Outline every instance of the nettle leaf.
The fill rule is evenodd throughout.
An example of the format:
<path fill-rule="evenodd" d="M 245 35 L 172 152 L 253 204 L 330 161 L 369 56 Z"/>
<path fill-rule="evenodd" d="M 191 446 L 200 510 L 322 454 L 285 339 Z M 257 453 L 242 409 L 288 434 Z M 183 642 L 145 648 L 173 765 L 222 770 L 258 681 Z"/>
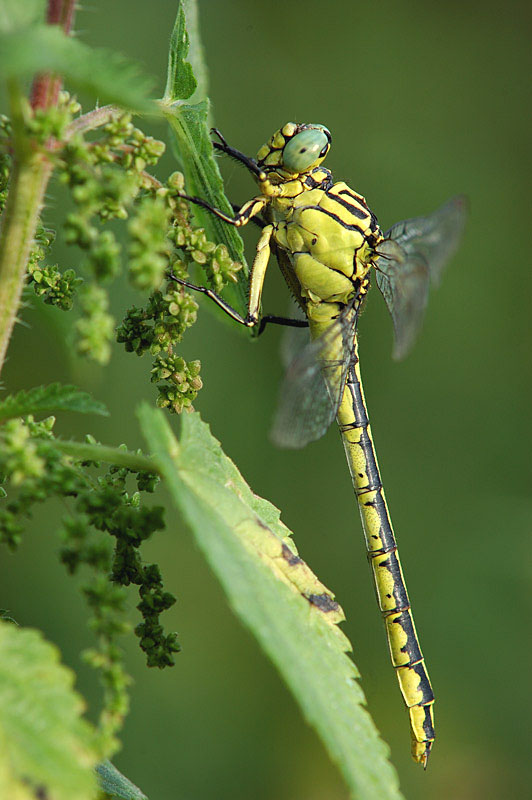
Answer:
<path fill-rule="evenodd" d="M 221 583 L 235 613 L 252 632 L 280 672 L 309 722 L 316 729 L 332 758 L 338 765 L 354 797 L 358 800 L 398 800 L 401 796 L 395 771 L 388 761 L 388 747 L 381 739 L 365 707 L 365 698 L 358 682 L 359 672 L 348 654 L 352 646 L 336 624 L 343 619 L 343 613 L 334 596 L 316 577 L 298 555 L 276 507 L 255 495 L 196 413 L 182 417 L 182 434 L 177 442 L 162 412 L 143 405 L 140 411 L 141 425 L 161 474 L 165 478 L 173 500 L 187 521 L 201 549 Z"/>
<path fill-rule="evenodd" d="M 29 25 L 42 22 L 45 18 L 46 12 L 46 0 L 13 0 L 0 0 L 0 32 L 5 32 L 12 31 L 29 26 Z"/>
<path fill-rule="evenodd" d="M 97 766 L 96 770 L 100 787 L 106 798 L 119 798 L 119 800 L 148 800 L 145 794 L 116 768 L 110 761 L 106 760 Z"/>
<path fill-rule="evenodd" d="M 84 706 L 83 699 L 73 691 L 74 673 L 59 663 L 59 651 L 44 640 L 39 632 L 22 628 L 6 622 L 0 622 L 0 797 L 21 800 L 34 800 L 36 796 L 49 797 L 55 800 L 94 800 L 96 785 L 94 770 L 96 760 L 93 729 L 81 717 Z"/>
<path fill-rule="evenodd" d="M 60 74 L 70 86 L 79 91 L 86 91 L 96 97 L 100 103 L 114 103 L 138 111 L 159 114 L 157 105 L 148 99 L 154 81 L 142 74 L 139 66 L 117 53 L 108 50 L 92 48 L 79 40 L 65 34 L 58 26 L 41 24 L 5 33 L 0 38 L 0 72 L 4 78 L 27 78 L 38 72 L 50 72 Z"/>
<path fill-rule="evenodd" d="M 189 50 L 189 38 L 185 23 L 185 15 L 182 5 L 179 6 L 171 36 L 167 74 L 167 81 L 164 98 L 172 102 L 177 100 L 188 99 L 196 89 L 197 85 L 191 64 L 186 60 Z"/>
<path fill-rule="evenodd" d="M 49 385 L 36 387 L 28 390 L 23 390 L 0 401 L 0 420 L 8 419 L 36 413 L 62 411 L 71 411 L 81 413 L 92 413 L 107 416 L 108 412 L 104 404 L 94 399 L 87 393 L 74 386 L 55 383 Z"/>
<path fill-rule="evenodd" d="M 185 4 L 180 2 L 170 42 L 167 84 L 164 97 L 160 102 L 160 107 L 171 128 L 174 154 L 185 177 L 187 194 L 203 198 L 211 205 L 232 216 L 233 210 L 224 193 L 223 182 L 214 155 L 210 137 L 209 107 L 206 72 L 198 30 L 196 4 L 190 0 Z M 233 260 L 241 261 L 245 265 L 237 284 L 227 286 L 222 294 L 244 316 L 247 309 L 247 297 L 248 269 L 245 263 L 242 239 L 234 227 L 217 218 L 204 209 L 194 206 L 193 213 L 211 241 L 225 244 Z M 194 91 L 193 102 L 184 102 Z M 189 31 L 187 36 L 184 8 L 187 13 L 186 20 Z M 190 62 L 194 64 L 197 81 Z"/>

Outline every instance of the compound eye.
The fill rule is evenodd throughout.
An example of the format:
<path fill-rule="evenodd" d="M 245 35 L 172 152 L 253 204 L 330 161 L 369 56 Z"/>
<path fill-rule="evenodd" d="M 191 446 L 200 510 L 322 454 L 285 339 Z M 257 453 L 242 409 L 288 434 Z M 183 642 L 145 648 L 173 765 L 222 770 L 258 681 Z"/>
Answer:
<path fill-rule="evenodd" d="M 283 164 L 290 172 L 299 173 L 305 172 L 318 161 L 324 158 L 328 151 L 330 144 L 330 135 L 325 129 L 311 128 L 307 128 L 294 136 L 286 145 L 283 152 Z"/>

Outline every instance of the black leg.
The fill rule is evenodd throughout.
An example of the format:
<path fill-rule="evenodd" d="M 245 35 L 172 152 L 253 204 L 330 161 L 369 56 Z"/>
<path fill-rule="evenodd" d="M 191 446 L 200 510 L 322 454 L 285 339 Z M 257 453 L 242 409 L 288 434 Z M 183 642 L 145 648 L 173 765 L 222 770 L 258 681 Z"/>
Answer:
<path fill-rule="evenodd" d="M 267 223 L 263 220 L 258 218 L 259 217 L 251 217 L 251 222 L 258 226 L 261 230 L 265 227 Z M 237 213 L 239 212 L 241 207 L 237 204 L 231 203 L 233 210 Z"/>
<path fill-rule="evenodd" d="M 261 335 L 268 323 L 290 327 L 304 328 L 309 326 L 308 320 L 295 319 L 273 315 L 263 315 L 261 318 L 257 335 Z"/>
<path fill-rule="evenodd" d="M 228 145 L 225 139 L 219 131 L 215 127 L 210 131 L 217 136 L 220 141 L 212 143 L 214 148 L 228 155 L 241 163 L 262 182 L 267 178 L 264 172 L 257 164 L 255 160 Z"/>
<path fill-rule="evenodd" d="M 192 203 L 203 207 L 217 217 L 229 224 L 240 226 L 242 223 L 240 217 L 233 218 L 225 214 L 221 211 L 217 209 L 201 198 L 191 196 L 184 194 L 180 194 L 179 197 Z"/>
<path fill-rule="evenodd" d="M 203 294 L 213 301 L 235 321 L 248 327 L 254 327 L 257 322 L 248 317 L 244 318 L 224 300 L 212 290 L 206 287 L 193 284 L 170 273 L 169 276 L 170 279 L 185 287 Z"/>
<path fill-rule="evenodd" d="M 187 288 L 205 295 L 214 302 L 233 319 L 237 322 L 251 328 L 255 326 L 257 322 L 249 317 L 243 317 L 216 293 L 212 290 L 206 287 L 193 284 L 170 273 L 169 276 L 170 279 Z M 299 328 L 308 327 L 308 320 L 295 319 L 274 315 L 264 315 L 260 320 L 257 336 L 262 334 L 267 324 L 274 324 Z"/>

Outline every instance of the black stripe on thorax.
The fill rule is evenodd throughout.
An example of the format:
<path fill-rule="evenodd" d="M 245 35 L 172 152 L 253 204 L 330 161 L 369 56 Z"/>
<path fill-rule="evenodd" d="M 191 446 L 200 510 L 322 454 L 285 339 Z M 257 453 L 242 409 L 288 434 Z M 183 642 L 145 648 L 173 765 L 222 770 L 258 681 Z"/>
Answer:
<path fill-rule="evenodd" d="M 351 225 L 345 222 L 337 215 L 332 212 L 325 209 L 318 205 L 314 206 L 307 207 L 320 212 L 321 212 L 333 219 L 340 224 L 343 228 L 347 230 L 351 230 L 359 232 L 364 237 L 364 230 L 360 226 L 355 224 Z"/>
<path fill-rule="evenodd" d="M 349 192 L 344 189 L 337 194 L 332 193 L 329 191 L 326 193 L 329 198 L 333 199 L 341 205 L 355 217 L 362 220 L 367 220 L 370 216 L 369 210 L 365 210 L 360 202 Z M 339 195 L 346 195 L 352 198 L 358 205 L 349 202 L 341 197 Z"/>

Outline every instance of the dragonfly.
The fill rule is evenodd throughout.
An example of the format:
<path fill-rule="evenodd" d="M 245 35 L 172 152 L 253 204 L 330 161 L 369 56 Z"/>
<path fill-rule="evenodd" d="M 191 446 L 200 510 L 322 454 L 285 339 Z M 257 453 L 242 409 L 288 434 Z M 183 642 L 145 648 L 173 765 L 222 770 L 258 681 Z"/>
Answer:
<path fill-rule="evenodd" d="M 458 248 L 466 217 L 466 199 L 460 194 L 431 214 L 396 223 L 384 234 L 364 198 L 342 181 L 335 182 L 331 172 L 321 165 L 331 147 L 331 133 L 324 125 L 288 123 L 276 131 L 253 159 L 229 145 L 217 129 L 213 147 L 244 165 L 258 184 L 258 193 L 229 216 L 198 197 L 181 196 L 237 228 L 256 220 L 261 228 L 250 277 L 248 307 L 244 317 L 211 289 L 173 276 L 182 285 L 205 294 L 238 323 L 262 332 L 267 323 L 309 328 L 311 338 L 287 369 L 272 430 L 273 440 L 280 446 L 298 448 L 321 437 L 336 417 L 341 435 L 364 530 L 366 546 L 392 662 L 409 716 L 412 758 L 425 768 L 434 742 L 434 696 L 416 630 L 376 455 L 360 374 L 357 335 L 357 326 L 373 274 L 391 315 L 394 329 L 394 358 L 403 358 L 409 351 L 422 324 L 430 283 L 438 283 L 443 269 Z M 273 251 L 283 275 L 304 319 L 261 314 L 261 298 L 266 271 Z"/>

